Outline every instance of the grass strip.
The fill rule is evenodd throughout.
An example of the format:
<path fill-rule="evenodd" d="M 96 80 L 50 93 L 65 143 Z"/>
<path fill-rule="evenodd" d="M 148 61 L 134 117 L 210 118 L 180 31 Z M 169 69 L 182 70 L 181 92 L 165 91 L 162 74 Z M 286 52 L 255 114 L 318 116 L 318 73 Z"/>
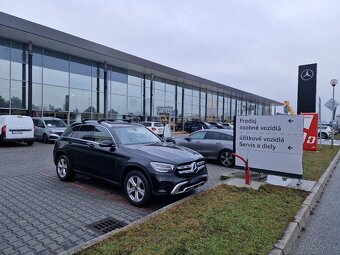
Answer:
<path fill-rule="evenodd" d="M 318 152 L 310 151 L 304 151 L 303 156 L 303 164 L 304 174 L 303 178 L 308 180 L 312 180 L 317 181 L 321 176 L 327 168 L 329 164 L 336 155 L 340 148 L 336 146 L 332 149 L 330 145 L 322 145 Z"/>
<path fill-rule="evenodd" d="M 254 255 L 261 254 L 268 254 L 277 240 L 281 238 L 288 224 L 292 221 L 308 193 L 296 190 L 267 185 L 261 187 L 259 191 L 248 189 L 241 189 L 222 185 L 193 197 L 183 203 L 178 205 L 143 223 L 113 236 L 106 240 L 79 253 L 83 255 L 87 254 L 134 255 L 154 255 L 215 254 L 250 254 Z M 303 156 L 304 172 L 305 179 L 317 180 L 322 174 L 339 149 L 323 145 L 319 152 L 311 152 L 305 151 Z"/>

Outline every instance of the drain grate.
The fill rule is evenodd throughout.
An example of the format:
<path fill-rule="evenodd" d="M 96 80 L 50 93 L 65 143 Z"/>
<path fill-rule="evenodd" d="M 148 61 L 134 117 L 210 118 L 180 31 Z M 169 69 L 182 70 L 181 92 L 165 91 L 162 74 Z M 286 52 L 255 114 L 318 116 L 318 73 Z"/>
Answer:
<path fill-rule="evenodd" d="M 109 217 L 85 226 L 94 232 L 100 235 L 105 234 L 116 229 L 126 226 L 127 224 L 123 222 L 117 220 L 111 217 Z"/>

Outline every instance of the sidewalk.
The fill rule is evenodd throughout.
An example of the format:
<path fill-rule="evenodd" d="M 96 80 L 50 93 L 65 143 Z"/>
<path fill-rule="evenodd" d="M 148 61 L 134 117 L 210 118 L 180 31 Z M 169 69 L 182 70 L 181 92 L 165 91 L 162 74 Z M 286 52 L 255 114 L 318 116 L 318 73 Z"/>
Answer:
<path fill-rule="evenodd" d="M 300 255 L 325 255 L 323 254 L 332 255 L 340 254 L 340 201 L 339 197 L 340 191 L 340 164 L 339 162 L 325 189 L 325 191 L 319 203 L 310 217 L 306 229 L 296 243 L 295 250 L 289 254 Z"/>

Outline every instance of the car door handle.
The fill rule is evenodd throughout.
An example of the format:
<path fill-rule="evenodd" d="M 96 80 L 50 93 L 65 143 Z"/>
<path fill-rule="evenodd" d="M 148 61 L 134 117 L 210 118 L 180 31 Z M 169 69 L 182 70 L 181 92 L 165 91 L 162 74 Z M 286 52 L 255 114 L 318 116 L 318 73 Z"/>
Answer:
<path fill-rule="evenodd" d="M 87 146 L 90 148 L 94 148 L 96 146 L 92 143 L 87 143 Z"/>

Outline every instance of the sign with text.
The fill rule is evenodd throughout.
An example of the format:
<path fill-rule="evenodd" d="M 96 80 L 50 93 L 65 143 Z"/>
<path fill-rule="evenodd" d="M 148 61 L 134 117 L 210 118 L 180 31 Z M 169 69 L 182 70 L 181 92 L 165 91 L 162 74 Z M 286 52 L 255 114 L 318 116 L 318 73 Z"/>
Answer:
<path fill-rule="evenodd" d="M 303 174 L 302 162 L 303 146 L 303 116 L 299 115 L 294 116 L 286 115 L 274 115 L 272 116 L 236 116 L 235 125 L 235 134 L 234 149 L 236 154 L 248 159 L 251 170 L 264 173 L 301 178 Z M 235 162 L 236 167 L 243 167 L 244 163 L 237 158 Z"/>
<path fill-rule="evenodd" d="M 304 117 L 304 130 L 303 128 L 304 135 L 304 141 L 303 148 L 304 150 L 317 151 L 318 147 L 318 113 L 301 113 Z"/>

